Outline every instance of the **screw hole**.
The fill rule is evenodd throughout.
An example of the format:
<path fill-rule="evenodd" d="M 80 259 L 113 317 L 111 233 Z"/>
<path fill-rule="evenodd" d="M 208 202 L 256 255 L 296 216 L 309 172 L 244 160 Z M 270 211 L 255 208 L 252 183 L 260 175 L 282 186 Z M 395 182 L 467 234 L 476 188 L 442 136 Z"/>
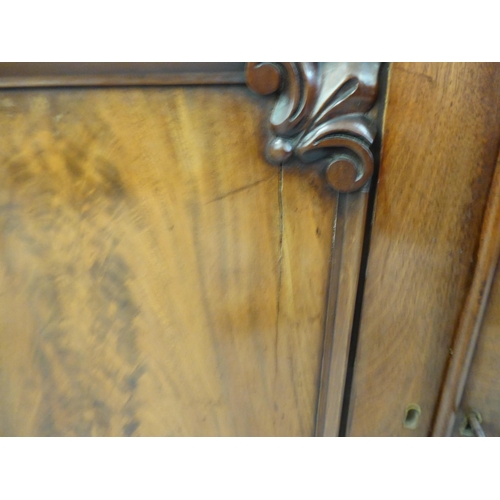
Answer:
<path fill-rule="evenodd" d="M 407 429 L 416 429 L 418 425 L 419 419 L 421 414 L 421 410 L 419 406 L 415 404 L 411 404 L 406 407 L 405 413 L 405 417 L 403 423 L 403 427 Z"/>

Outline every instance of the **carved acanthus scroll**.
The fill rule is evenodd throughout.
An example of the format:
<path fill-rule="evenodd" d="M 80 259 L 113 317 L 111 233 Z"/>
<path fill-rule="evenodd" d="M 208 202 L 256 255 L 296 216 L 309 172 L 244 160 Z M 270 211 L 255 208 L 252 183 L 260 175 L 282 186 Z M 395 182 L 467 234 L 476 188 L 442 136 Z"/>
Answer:
<path fill-rule="evenodd" d="M 321 162 L 325 164 L 325 174 L 328 182 L 336 191 L 347 192 L 359 190 L 372 176 L 374 160 L 370 149 L 376 134 L 375 122 L 369 113 L 376 101 L 380 63 L 310 63 L 248 63 L 246 70 L 247 85 L 253 90 L 264 95 L 279 91 L 280 95 L 270 117 L 271 138 L 266 148 L 266 157 L 271 163 L 279 165 L 295 158 L 304 163 Z"/>

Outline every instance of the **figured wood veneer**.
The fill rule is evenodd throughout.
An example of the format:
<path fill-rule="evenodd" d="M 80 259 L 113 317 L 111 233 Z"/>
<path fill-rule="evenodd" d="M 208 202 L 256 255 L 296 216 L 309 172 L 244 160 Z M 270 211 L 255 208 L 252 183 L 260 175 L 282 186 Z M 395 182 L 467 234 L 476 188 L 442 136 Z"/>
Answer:
<path fill-rule="evenodd" d="M 270 166 L 261 154 L 261 126 L 270 106 L 244 87 L 3 90 L 0 95 L 0 435 L 19 436 L 311 436 L 314 432 L 325 316 L 335 197 L 314 171 L 284 170 Z"/>

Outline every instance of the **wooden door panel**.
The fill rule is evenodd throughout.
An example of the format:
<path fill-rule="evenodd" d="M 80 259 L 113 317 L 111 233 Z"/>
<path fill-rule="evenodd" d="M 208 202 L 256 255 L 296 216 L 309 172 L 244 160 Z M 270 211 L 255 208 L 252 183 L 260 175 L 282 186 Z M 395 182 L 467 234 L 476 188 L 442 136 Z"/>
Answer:
<path fill-rule="evenodd" d="M 262 124 L 270 103 L 252 95 L 248 89 L 235 87 L 9 90 L 0 92 L 0 433 L 4 435 L 120 436 L 125 435 L 312 435 L 314 431 L 335 203 L 335 196 L 314 173 L 271 167 L 262 156 Z"/>

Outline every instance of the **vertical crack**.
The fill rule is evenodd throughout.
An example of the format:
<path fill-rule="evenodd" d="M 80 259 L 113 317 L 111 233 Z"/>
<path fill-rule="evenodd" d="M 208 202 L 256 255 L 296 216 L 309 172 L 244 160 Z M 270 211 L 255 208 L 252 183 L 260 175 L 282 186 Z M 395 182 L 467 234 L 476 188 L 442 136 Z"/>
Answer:
<path fill-rule="evenodd" d="M 275 347 L 275 377 L 277 377 L 278 367 L 278 351 L 279 329 L 280 301 L 282 278 L 282 268 L 283 246 L 284 223 L 283 204 L 283 165 L 280 166 L 278 197 L 279 213 L 279 245 L 278 268 L 277 300 L 276 311 Z"/>

